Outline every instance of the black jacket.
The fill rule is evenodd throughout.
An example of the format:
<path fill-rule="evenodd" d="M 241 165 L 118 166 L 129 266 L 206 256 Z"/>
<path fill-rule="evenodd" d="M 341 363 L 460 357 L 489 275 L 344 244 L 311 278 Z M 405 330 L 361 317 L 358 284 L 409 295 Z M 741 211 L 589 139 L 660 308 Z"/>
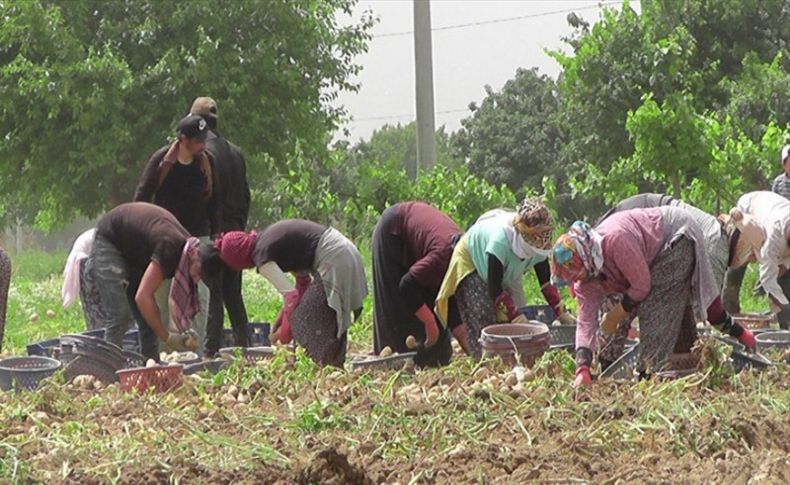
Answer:
<path fill-rule="evenodd" d="M 212 154 L 206 152 L 211 180 L 209 182 L 206 175 L 201 168 L 201 157 L 197 157 L 190 165 L 181 165 L 176 161 L 163 180 L 160 180 L 161 163 L 171 145 L 166 145 L 155 152 L 151 157 L 141 178 L 134 197 L 134 201 L 151 202 L 171 212 L 193 237 L 212 236 L 219 232 L 221 224 L 220 187 Z"/>
<path fill-rule="evenodd" d="M 212 155 L 214 159 L 214 166 L 217 172 L 221 199 L 222 217 L 221 232 L 236 230 L 245 230 L 249 212 L 251 196 L 246 174 L 246 163 L 240 149 L 220 136 L 213 129 L 208 135 L 206 142 L 206 148 Z"/>

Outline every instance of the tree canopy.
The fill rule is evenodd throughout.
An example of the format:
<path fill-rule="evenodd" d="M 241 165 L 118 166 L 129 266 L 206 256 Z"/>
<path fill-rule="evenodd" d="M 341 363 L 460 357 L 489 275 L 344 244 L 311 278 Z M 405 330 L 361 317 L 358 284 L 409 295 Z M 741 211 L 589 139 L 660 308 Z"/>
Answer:
<path fill-rule="evenodd" d="M 128 199 L 150 154 L 173 137 L 175 122 L 187 112 L 194 96 L 208 95 L 218 100 L 221 132 L 248 152 L 284 163 L 285 157 L 299 145 L 305 151 L 322 152 L 343 111 L 330 105 L 340 91 L 358 88 L 348 79 L 360 69 L 354 57 L 365 50 L 373 18 L 365 15 L 359 24 L 338 25 L 336 13 L 349 12 L 355 0 L 195 0 L 188 2 L 172 0 L 72 0 L 68 2 L 32 0 L 21 2 L 0 2 L 0 111 L 3 122 L 0 131 L 0 189 L 5 193 L 5 210 L 22 209 L 45 228 L 78 214 L 94 216 L 109 205 Z M 278 165 L 252 164 L 251 174 L 278 169 Z"/>

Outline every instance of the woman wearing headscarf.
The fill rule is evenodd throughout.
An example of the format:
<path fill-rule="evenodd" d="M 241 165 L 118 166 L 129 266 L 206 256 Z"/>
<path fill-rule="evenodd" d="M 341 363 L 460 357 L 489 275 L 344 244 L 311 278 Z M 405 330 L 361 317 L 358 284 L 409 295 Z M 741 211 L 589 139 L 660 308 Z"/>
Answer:
<path fill-rule="evenodd" d="M 666 206 L 674 206 L 686 211 L 701 230 L 703 240 L 710 262 L 716 287 L 722 289 L 727 270 L 745 266 L 751 258 L 752 252 L 745 238 L 740 237 L 740 232 L 731 221 L 729 216 L 723 215 L 717 218 L 691 205 L 665 194 L 643 193 L 625 199 L 612 208 L 598 221 L 598 225 L 612 215 L 626 210 L 652 208 Z M 636 313 L 632 311 L 618 326 L 617 330 L 605 343 L 599 355 L 602 368 L 606 368 L 622 354 L 630 325 Z M 696 338 L 696 332 L 682 335 L 675 350 L 677 352 L 688 352 Z M 621 295 L 609 299 L 608 306 L 613 306 L 620 301 Z M 693 323 L 693 313 L 689 306 L 684 316 Z M 726 292 L 734 289 L 725 287 L 723 297 L 726 310 Z M 682 325 L 682 329 L 693 330 L 695 325 Z M 739 287 L 733 290 L 738 291 Z"/>
<path fill-rule="evenodd" d="M 754 338 L 750 331 L 733 322 L 723 307 L 700 229 L 689 214 L 680 208 L 670 207 L 628 210 L 614 214 L 605 220 L 595 230 L 581 220 L 574 223 L 569 232 L 561 236 L 552 249 L 552 280 L 559 285 L 572 284 L 579 306 L 579 312 L 576 336 L 576 376 L 574 386 L 589 384 L 591 380 L 590 368 L 599 324 L 599 312 L 607 296 L 623 294 L 622 301 L 606 313 L 600 323 L 605 333 L 611 333 L 630 312 L 635 311 L 640 321 L 640 362 L 638 369 L 643 376 L 663 369 L 674 349 L 683 325 L 694 324 L 682 316 L 691 305 L 698 320 L 706 319 L 716 327 L 753 346 Z"/>
<path fill-rule="evenodd" d="M 790 327 L 790 201 L 775 193 L 766 191 L 758 191 L 744 194 L 730 213 L 733 222 L 747 240 L 754 255 L 759 264 L 759 284 L 768 296 L 771 308 L 776 314 L 781 328 L 786 329 Z"/>
<path fill-rule="evenodd" d="M 524 318 L 517 309 L 525 304 L 523 288 L 523 275 L 530 268 L 534 269 L 546 300 L 563 323 L 573 323 L 573 317 L 564 311 L 558 291 L 550 281 L 550 270 L 548 262 L 553 226 L 549 210 L 539 199 L 527 198 L 519 205 L 517 212 L 498 209 L 484 213 L 459 241 L 455 248 L 436 303 L 436 313 L 445 325 L 452 321 L 453 312 L 457 312 L 459 320 L 464 323 L 453 328 L 453 334 L 468 354 L 478 358 L 482 355 L 479 340 L 483 328 L 491 324 L 516 321 Z"/>
<path fill-rule="evenodd" d="M 314 222 L 300 219 L 288 219 L 270 225 L 260 233 L 235 231 L 223 234 L 215 240 L 215 246 L 222 261 L 230 268 L 237 271 L 254 267 L 283 295 L 284 304 L 272 331 L 272 341 L 287 343 L 294 339 L 313 360 L 322 365 L 342 366 L 345 360 L 348 328 L 360 313 L 368 290 L 361 256 L 355 245 L 338 231 Z M 295 287 L 286 276 L 286 272 L 292 272 L 296 281 Z"/>
<path fill-rule="evenodd" d="M 378 354 L 386 346 L 399 353 L 410 351 L 405 342 L 409 335 L 421 341 L 433 356 L 432 363 L 442 365 L 448 364 L 452 353 L 448 332 L 437 322 L 433 308 L 443 278 L 447 270 L 453 250 L 452 243 L 463 233 L 452 219 L 434 207 L 423 202 L 406 202 L 393 205 L 384 211 L 374 230 L 372 242 L 374 298 L 374 351 Z"/>

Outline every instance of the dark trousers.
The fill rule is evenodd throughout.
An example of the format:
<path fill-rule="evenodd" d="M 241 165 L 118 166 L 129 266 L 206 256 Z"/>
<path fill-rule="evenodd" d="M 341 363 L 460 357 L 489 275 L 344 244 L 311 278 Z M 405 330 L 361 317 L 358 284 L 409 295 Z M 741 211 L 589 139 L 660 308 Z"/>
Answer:
<path fill-rule="evenodd" d="M 211 293 L 207 331 L 206 352 L 212 354 L 219 350 L 222 342 L 222 334 L 224 323 L 224 309 L 227 309 L 234 336 L 235 346 L 249 347 L 248 318 L 242 295 L 242 273 L 224 266 L 210 286 Z"/>

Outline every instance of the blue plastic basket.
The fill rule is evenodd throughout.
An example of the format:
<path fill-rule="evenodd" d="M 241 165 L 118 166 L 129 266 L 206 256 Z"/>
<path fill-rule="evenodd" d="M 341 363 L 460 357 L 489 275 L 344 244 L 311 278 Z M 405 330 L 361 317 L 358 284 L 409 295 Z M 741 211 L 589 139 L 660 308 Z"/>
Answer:
<path fill-rule="evenodd" d="M 123 339 L 122 344 L 123 349 L 138 353 L 142 352 L 139 336 L 139 330 L 136 329 L 132 330 L 128 330 L 125 334 Z"/>
<path fill-rule="evenodd" d="M 518 310 L 530 320 L 538 321 L 550 325 L 555 320 L 554 311 L 549 305 L 526 305 Z"/>
<path fill-rule="evenodd" d="M 250 322 L 248 326 L 249 342 L 251 347 L 269 346 L 270 344 L 269 335 L 271 327 L 269 323 Z M 236 346 L 233 330 L 232 328 L 224 328 L 223 331 L 221 346 L 224 348 Z"/>
<path fill-rule="evenodd" d="M 52 357 L 54 348 L 59 345 L 60 341 L 59 338 L 45 340 L 27 345 L 27 352 L 28 356 L 37 356 Z"/>
<path fill-rule="evenodd" d="M 57 360 L 48 357 L 40 356 L 29 356 L 27 357 L 13 357 L 0 360 L 0 389 L 5 390 L 9 390 L 13 388 L 20 390 L 24 389 L 33 390 L 37 388 L 42 380 L 51 376 L 63 365 Z"/>
<path fill-rule="evenodd" d="M 104 328 L 100 328 L 98 329 L 90 330 L 80 333 L 83 335 L 91 336 L 104 339 L 105 335 L 105 330 Z"/>

